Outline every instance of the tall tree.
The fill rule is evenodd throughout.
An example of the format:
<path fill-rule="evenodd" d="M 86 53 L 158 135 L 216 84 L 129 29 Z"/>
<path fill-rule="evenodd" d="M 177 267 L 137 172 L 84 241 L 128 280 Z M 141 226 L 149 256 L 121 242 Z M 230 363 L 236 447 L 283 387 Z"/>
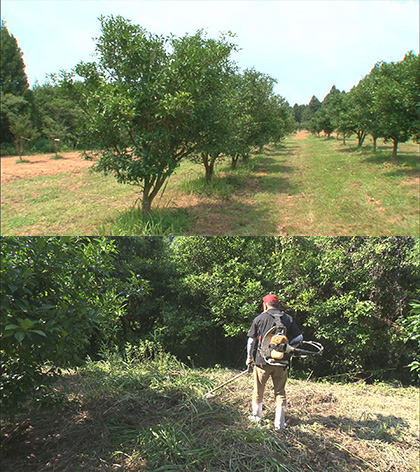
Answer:
<path fill-rule="evenodd" d="M 0 33 L 1 35 L 0 74 L 0 91 L 1 101 L 3 102 L 5 95 L 9 94 L 21 97 L 27 92 L 29 87 L 25 70 L 25 65 L 23 59 L 23 54 L 18 45 L 16 38 L 10 34 L 5 21 L 2 20 Z M 10 143 L 12 136 L 9 130 L 10 123 L 3 107 L 1 107 L 0 117 L 1 121 L 0 143 Z"/>
<path fill-rule="evenodd" d="M 66 146 L 73 148 L 82 141 L 82 132 L 78 126 L 81 111 L 75 102 L 66 97 L 59 86 L 54 86 L 50 83 L 46 83 L 41 86 L 36 84 L 33 89 L 33 97 L 35 121 L 39 131 L 49 140 L 52 150 L 56 139 L 60 139 L 60 144 Z"/>
<path fill-rule="evenodd" d="M 14 95 L 23 96 L 29 87 L 27 77 L 25 71 L 25 65 L 23 59 L 23 54 L 18 45 L 16 38 L 10 34 L 6 25 L 5 21 L 2 20 L 1 29 L 1 45 L 0 68 L 0 89 L 2 94 L 6 94 L 9 93 Z"/>

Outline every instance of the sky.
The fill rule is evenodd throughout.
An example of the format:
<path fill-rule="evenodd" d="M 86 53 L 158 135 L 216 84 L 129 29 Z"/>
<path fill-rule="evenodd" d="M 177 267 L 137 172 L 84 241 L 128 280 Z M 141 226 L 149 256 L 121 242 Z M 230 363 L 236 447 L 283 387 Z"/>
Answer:
<path fill-rule="evenodd" d="M 285 98 L 291 105 L 308 103 L 314 94 L 321 102 L 334 84 L 339 90 L 348 91 L 370 72 L 377 61 L 400 61 L 408 51 L 419 52 L 419 1 L 413 0 L 225 0 L 1 0 L 1 18 L 6 21 L 9 32 L 16 38 L 22 51 L 29 83 L 31 87 L 37 82 L 44 84 L 48 74 L 72 69 L 79 61 L 94 61 L 95 39 L 100 36 L 100 23 L 98 19 L 101 15 L 120 15 L 154 34 L 183 36 L 204 28 L 209 38 L 218 38 L 221 32 L 230 31 L 236 35 L 235 42 L 240 50 L 231 56 L 241 70 L 251 67 L 276 79 L 275 92 Z"/>

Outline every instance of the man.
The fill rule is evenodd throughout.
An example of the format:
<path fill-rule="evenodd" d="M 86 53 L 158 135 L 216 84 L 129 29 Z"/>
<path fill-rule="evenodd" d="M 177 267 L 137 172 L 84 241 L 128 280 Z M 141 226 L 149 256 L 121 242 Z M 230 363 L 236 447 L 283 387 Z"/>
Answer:
<path fill-rule="evenodd" d="M 286 344 L 296 345 L 303 340 L 303 335 L 292 317 L 280 310 L 279 298 L 273 294 L 269 294 L 263 297 L 263 312 L 255 318 L 248 333 L 247 356 L 247 366 L 254 364 L 253 376 L 254 382 L 252 402 L 252 416 L 249 418 L 256 422 L 260 422 L 262 417 L 262 406 L 264 390 L 268 377 L 272 378 L 275 393 L 276 409 L 274 426 L 277 431 L 285 428 L 285 420 L 286 400 L 285 387 L 288 376 L 288 356 L 285 352 Z M 256 354 L 254 363 L 254 352 L 256 348 Z"/>

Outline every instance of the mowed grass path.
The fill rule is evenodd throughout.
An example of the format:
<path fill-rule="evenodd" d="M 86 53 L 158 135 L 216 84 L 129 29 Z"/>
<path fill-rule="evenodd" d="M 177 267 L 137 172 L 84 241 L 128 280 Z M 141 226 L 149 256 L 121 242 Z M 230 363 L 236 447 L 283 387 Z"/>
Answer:
<path fill-rule="evenodd" d="M 328 140 L 324 137 L 308 137 L 303 140 L 288 141 L 282 155 L 282 161 L 289 169 L 282 175 L 287 178 L 289 189 L 279 194 L 276 200 L 277 208 L 276 212 L 279 219 L 278 233 L 292 235 L 418 235 L 419 197 L 419 179 L 418 146 L 411 142 L 400 146 L 400 154 L 396 161 L 392 162 L 390 145 L 379 146 L 376 154 L 372 154 L 372 148 L 368 143 L 360 150 L 356 150 L 356 140 L 352 140 L 345 146 L 334 138 Z M 276 156 L 277 163 L 280 156 Z M 290 154 L 293 158 L 287 159 Z"/>
<path fill-rule="evenodd" d="M 238 170 L 231 172 L 228 162 L 217 165 L 214 182 L 210 190 L 206 191 L 202 182 L 203 169 L 198 165 L 186 161 L 169 180 L 163 196 L 158 196 L 154 203 L 155 215 L 174 221 L 183 219 L 181 229 L 173 230 L 175 234 L 205 235 L 418 235 L 419 201 L 419 177 L 418 146 L 413 143 L 400 144 L 398 159 L 391 161 L 391 145 L 380 144 L 375 155 L 368 142 L 358 151 L 353 138 L 345 146 L 334 138 L 306 136 L 302 139 L 287 138 L 280 146 L 266 148 L 263 154 L 252 157 L 250 164 L 238 166 Z M 13 181 L 3 185 L 1 235 L 94 235 L 98 234 L 121 235 L 142 234 L 137 232 L 138 212 L 133 210 L 140 192 L 135 187 L 118 184 L 112 176 L 107 177 L 84 170 L 71 173 Z M 123 227 L 120 222 L 129 219 L 130 225 Z M 155 234 L 152 226 L 149 234 Z"/>

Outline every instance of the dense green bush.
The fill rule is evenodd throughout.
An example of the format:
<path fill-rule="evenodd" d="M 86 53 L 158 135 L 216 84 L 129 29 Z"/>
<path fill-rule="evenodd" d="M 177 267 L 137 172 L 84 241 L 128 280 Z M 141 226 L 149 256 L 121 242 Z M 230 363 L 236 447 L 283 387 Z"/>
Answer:
<path fill-rule="evenodd" d="M 82 362 L 93 330 L 100 324 L 104 333 L 112 328 L 121 312 L 123 299 L 109 282 L 108 276 L 114 245 L 105 239 L 71 238 L 1 238 L 1 285 L 2 289 L 1 306 L 1 405 L 9 414 L 33 394 L 33 400 L 38 401 L 47 389 L 48 381 L 57 368 Z"/>

